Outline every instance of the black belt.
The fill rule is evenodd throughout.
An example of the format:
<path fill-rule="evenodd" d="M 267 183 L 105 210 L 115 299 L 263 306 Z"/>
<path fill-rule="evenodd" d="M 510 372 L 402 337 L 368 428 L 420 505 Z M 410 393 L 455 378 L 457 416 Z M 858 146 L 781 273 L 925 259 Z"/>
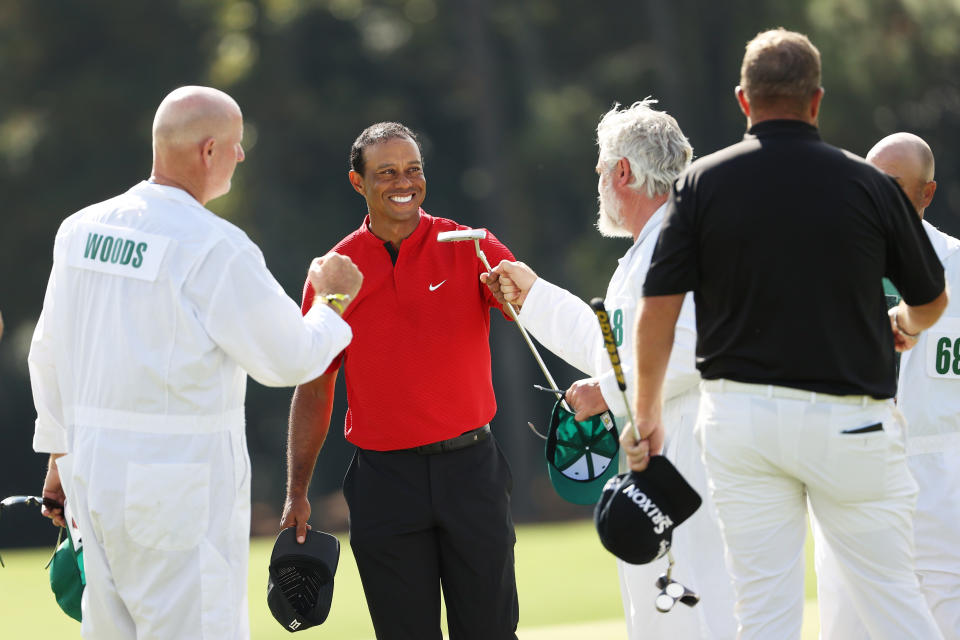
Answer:
<path fill-rule="evenodd" d="M 430 455 L 444 452 L 448 452 L 466 448 L 475 445 L 489 438 L 491 434 L 491 427 L 487 424 L 481 427 L 466 432 L 458 436 L 448 439 L 428 444 L 407 449 L 407 451 L 413 451 L 422 455 Z"/>

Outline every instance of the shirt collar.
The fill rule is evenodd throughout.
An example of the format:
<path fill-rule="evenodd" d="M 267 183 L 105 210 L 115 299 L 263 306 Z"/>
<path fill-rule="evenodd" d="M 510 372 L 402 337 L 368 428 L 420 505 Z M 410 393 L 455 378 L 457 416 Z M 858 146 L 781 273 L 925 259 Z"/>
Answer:
<path fill-rule="evenodd" d="M 745 134 L 744 139 L 779 137 L 795 137 L 816 140 L 820 140 L 819 130 L 814 126 L 801 120 L 785 119 L 775 119 L 773 120 L 765 120 L 753 125 Z"/>
<path fill-rule="evenodd" d="M 132 187 L 129 191 L 136 193 L 150 193 L 152 196 L 176 201 L 184 204 L 196 206 L 204 208 L 195 198 L 186 191 L 178 187 L 163 185 L 144 180 Z"/>
<path fill-rule="evenodd" d="M 637 240 L 620 260 L 629 260 L 633 252 L 637 251 L 647 238 L 659 228 L 664 218 L 667 205 L 665 201 L 653 214 L 647 221 L 637 239 Z"/>
<path fill-rule="evenodd" d="M 432 223 L 433 218 L 421 208 L 419 210 L 419 222 L 413 233 L 401 242 L 401 247 L 408 242 L 412 244 L 420 242 L 426 234 Z M 370 217 L 367 213 L 362 222 L 359 231 L 370 242 L 374 242 L 382 246 L 385 242 L 375 235 L 370 229 Z"/>
<path fill-rule="evenodd" d="M 943 262 L 951 255 L 960 249 L 960 240 L 944 233 L 924 219 L 922 225 L 940 261 Z"/>

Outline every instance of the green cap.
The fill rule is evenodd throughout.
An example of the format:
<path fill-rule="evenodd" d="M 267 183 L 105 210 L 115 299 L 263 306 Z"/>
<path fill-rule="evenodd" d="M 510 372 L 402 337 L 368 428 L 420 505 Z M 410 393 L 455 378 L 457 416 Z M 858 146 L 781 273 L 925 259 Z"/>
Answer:
<path fill-rule="evenodd" d="M 68 533 L 54 554 L 49 570 L 50 584 L 58 604 L 65 613 L 80 622 L 81 618 L 81 599 L 85 584 L 85 577 L 83 565 L 83 552 L 82 547 L 78 552 L 74 547 L 72 536 Z"/>
<path fill-rule="evenodd" d="M 564 499 L 575 504 L 589 505 L 597 502 L 608 479 L 617 474 L 618 468 L 619 436 L 614 420 L 609 411 L 591 417 L 584 421 L 576 421 L 573 414 L 564 407 L 559 399 L 554 405 L 547 437 L 545 451 L 549 478 L 556 492 Z"/>

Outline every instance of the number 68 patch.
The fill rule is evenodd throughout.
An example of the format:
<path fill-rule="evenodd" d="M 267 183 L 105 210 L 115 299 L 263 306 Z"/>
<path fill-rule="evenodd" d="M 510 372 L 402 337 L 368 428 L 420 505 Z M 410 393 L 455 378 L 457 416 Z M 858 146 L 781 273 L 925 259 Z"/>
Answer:
<path fill-rule="evenodd" d="M 960 318 L 946 318 L 940 320 L 936 325 L 927 331 L 925 350 L 926 370 L 928 376 L 935 378 L 945 378 L 960 379 Z"/>

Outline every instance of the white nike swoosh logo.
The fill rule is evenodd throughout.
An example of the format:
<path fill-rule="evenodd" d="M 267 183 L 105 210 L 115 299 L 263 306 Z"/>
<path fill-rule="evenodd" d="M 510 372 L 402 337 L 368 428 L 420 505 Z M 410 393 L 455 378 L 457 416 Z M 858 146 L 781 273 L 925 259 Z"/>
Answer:
<path fill-rule="evenodd" d="M 431 292 L 436 290 L 446 282 L 446 280 L 445 280 L 435 285 L 431 284 L 428 287 Z"/>

